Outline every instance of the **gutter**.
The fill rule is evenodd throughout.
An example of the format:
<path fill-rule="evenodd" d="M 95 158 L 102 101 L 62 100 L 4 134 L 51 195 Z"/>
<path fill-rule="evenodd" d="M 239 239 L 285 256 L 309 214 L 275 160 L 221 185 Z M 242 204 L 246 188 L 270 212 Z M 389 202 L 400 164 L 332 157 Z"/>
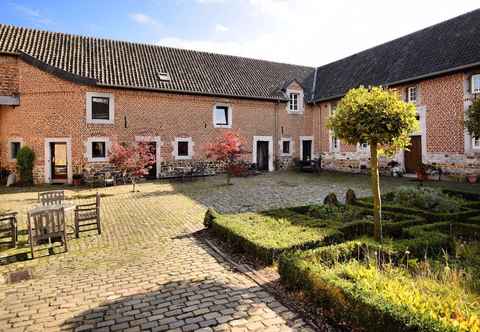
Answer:
<path fill-rule="evenodd" d="M 480 66 L 480 61 L 469 64 L 451 68 L 430 73 L 421 75 L 400 80 L 382 84 L 380 84 L 387 87 L 391 86 L 410 82 L 442 75 L 456 72 L 478 66 Z M 311 100 L 310 103 L 322 102 L 343 97 L 346 93 L 331 96 L 318 99 Z"/>

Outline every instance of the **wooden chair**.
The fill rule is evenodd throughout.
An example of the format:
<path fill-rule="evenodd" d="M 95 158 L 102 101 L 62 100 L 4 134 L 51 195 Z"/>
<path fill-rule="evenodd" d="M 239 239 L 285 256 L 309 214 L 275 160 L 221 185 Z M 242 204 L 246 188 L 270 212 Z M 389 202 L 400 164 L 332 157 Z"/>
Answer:
<path fill-rule="evenodd" d="M 100 203 L 100 195 L 97 191 L 95 203 L 85 204 L 76 206 L 74 220 L 75 218 L 75 234 L 76 238 L 79 238 L 79 233 L 82 232 L 94 230 L 97 230 L 99 235 L 101 234 Z"/>
<path fill-rule="evenodd" d="M 16 218 L 17 212 L 11 212 L 0 214 L 0 246 L 5 244 L 11 247 L 15 247 L 18 239 L 17 230 L 17 220 Z M 9 241 L 5 241 L 6 238 Z"/>
<path fill-rule="evenodd" d="M 31 257 L 34 258 L 34 246 L 42 245 L 48 243 L 51 250 L 51 245 L 55 242 L 61 242 L 62 246 L 64 246 L 64 252 L 68 251 L 67 241 L 66 237 L 65 216 L 63 207 L 61 208 L 49 208 L 43 211 L 28 213 L 28 221 L 29 241 L 31 249 Z"/>
<path fill-rule="evenodd" d="M 38 200 L 41 204 L 43 206 L 58 205 L 62 204 L 65 199 L 64 191 L 62 190 L 54 190 L 56 191 L 39 192 L 38 195 Z"/>

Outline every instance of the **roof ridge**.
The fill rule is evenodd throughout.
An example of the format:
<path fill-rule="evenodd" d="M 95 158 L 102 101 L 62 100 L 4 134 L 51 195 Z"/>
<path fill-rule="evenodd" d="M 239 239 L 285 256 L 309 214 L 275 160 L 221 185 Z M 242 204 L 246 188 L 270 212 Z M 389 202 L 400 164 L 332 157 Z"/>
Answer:
<path fill-rule="evenodd" d="M 284 62 L 261 59 L 252 57 L 240 56 L 228 54 L 197 50 L 193 49 L 177 47 L 148 43 L 109 38 L 92 36 L 83 35 L 74 33 L 68 33 L 48 30 L 46 29 L 40 29 L 21 26 L 15 25 L 10 24 L 0 23 L 0 29 L 2 26 L 17 29 L 22 29 L 31 32 L 42 32 L 44 33 L 61 35 L 67 37 L 75 37 L 88 39 L 92 39 L 96 41 L 110 42 L 119 43 L 123 43 L 140 46 L 155 47 L 174 50 L 193 52 L 209 55 L 223 56 L 240 59 L 251 60 L 270 63 L 273 64 L 285 65 L 304 68 L 307 69 L 315 69 L 316 67 L 302 65 Z"/>
<path fill-rule="evenodd" d="M 457 19 L 461 18 L 461 17 L 470 15 L 475 12 L 480 12 L 480 8 L 455 16 L 451 18 L 426 27 L 420 29 L 407 34 L 376 45 L 359 51 L 352 54 L 336 60 L 322 65 L 315 68 L 320 69 L 325 67 L 345 60 L 351 58 L 368 51 L 381 47 L 399 40 L 406 39 L 413 35 L 414 35 L 423 31 L 430 30 L 436 27 L 450 22 Z"/>

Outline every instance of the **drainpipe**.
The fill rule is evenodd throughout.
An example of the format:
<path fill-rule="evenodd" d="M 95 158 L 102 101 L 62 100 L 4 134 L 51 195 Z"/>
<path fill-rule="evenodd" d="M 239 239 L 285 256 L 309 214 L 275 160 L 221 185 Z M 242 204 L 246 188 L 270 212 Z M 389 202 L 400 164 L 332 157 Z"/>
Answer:
<path fill-rule="evenodd" d="M 274 165 L 274 169 L 275 168 L 278 166 L 276 161 L 277 159 L 278 138 L 278 109 L 279 101 L 276 101 L 274 107 L 274 128 L 273 145 L 273 149 L 272 153 Z"/>

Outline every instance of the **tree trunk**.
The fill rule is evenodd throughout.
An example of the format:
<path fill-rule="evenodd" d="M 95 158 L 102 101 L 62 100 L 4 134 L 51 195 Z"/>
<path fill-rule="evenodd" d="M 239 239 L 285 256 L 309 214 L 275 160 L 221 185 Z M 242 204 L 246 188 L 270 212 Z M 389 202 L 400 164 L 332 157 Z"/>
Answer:
<path fill-rule="evenodd" d="M 379 180 L 378 157 L 378 149 L 377 142 L 373 142 L 370 146 L 371 156 L 371 182 L 373 198 L 373 206 L 374 228 L 374 237 L 377 241 L 382 242 L 383 240 L 382 230 L 381 215 L 381 204 L 380 185 Z"/>
<path fill-rule="evenodd" d="M 227 177 L 227 185 L 231 185 L 231 177 L 230 170 L 228 170 L 226 175 Z"/>
<path fill-rule="evenodd" d="M 132 176 L 132 182 L 133 188 L 132 192 L 135 192 L 136 186 L 136 182 L 135 177 Z"/>

